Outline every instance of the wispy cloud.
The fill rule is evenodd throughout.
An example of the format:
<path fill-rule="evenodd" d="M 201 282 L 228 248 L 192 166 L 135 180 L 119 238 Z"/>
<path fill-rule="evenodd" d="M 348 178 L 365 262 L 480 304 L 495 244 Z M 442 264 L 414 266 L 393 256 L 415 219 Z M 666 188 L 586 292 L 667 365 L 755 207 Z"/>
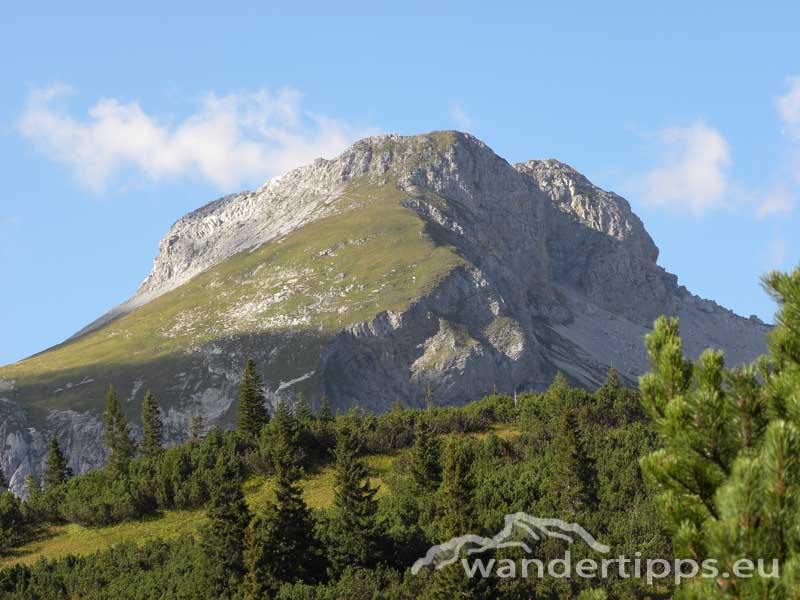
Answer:
<path fill-rule="evenodd" d="M 375 129 L 361 129 L 339 120 L 306 111 L 302 105 L 302 94 L 288 87 L 274 92 L 267 90 L 219 95 L 209 93 L 202 97 L 194 113 L 175 123 L 169 123 L 145 111 L 137 102 L 101 97 L 82 118 L 69 113 L 61 100 L 72 91 L 67 86 L 57 85 L 34 91 L 29 97 L 18 124 L 21 133 L 51 159 L 68 166 L 80 182 L 92 190 L 100 191 L 128 170 L 154 181 L 187 176 L 202 178 L 223 189 L 231 189 L 241 185 L 258 183 L 319 157 L 332 157 L 357 138 L 374 133 Z"/>
<path fill-rule="evenodd" d="M 700 121 L 686 126 L 673 127 L 662 130 L 656 136 L 661 153 L 660 163 L 635 181 L 633 185 L 643 202 L 652 206 L 665 207 L 698 215 L 719 204 L 728 188 L 727 169 L 730 163 L 729 144 L 720 132 Z"/>
<path fill-rule="evenodd" d="M 456 102 L 451 105 L 450 110 L 450 116 L 451 120 L 459 131 L 472 132 L 474 128 L 475 124 L 474 120 L 468 114 L 464 108 L 460 103 Z"/>

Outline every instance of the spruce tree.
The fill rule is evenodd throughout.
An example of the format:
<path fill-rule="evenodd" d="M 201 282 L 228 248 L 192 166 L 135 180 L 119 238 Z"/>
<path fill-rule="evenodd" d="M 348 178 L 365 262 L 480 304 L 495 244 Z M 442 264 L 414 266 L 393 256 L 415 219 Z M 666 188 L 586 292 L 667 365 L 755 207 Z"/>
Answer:
<path fill-rule="evenodd" d="M 250 521 L 250 514 L 241 489 L 240 475 L 228 456 L 220 455 L 212 472 L 209 483 L 210 498 L 207 505 L 207 515 L 208 521 L 201 531 L 201 546 L 205 561 L 203 571 L 209 589 L 210 597 L 219 598 L 233 597 L 244 575 L 244 533 Z"/>
<path fill-rule="evenodd" d="M 415 439 L 411 454 L 410 472 L 418 490 L 425 493 L 431 493 L 437 489 L 441 480 L 441 451 L 439 442 L 435 435 L 430 415 L 426 413 L 415 422 Z"/>
<path fill-rule="evenodd" d="M 327 396 L 323 395 L 320 401 L 320 408 L 317 414 L 318 419 L 323 422 L 328 422 L 333 420 L 333 416 L 331 411 L 330 402 Z"/>
<path fill-rule="evenodd" d="M 367 567 L 375 564 L 380 559 L 379 533 L 377 519 L 377 503 L 376 496 L 378 489 L 370 484 L 366 465 L 360 456 L 360 445 L 356 437 L 353 425 L 346 422 L 337 432 L 335 455 L 336 470 L 334 487 L 335 493 L 330 529 L 332 537 L 329 544 L 329 557 L 335 572 L 339 573 L 346 567 Z"/>
<path fill-rule="evenodd" d="M 24 478 L 23 486 L 26 502 L 32 505 L 37 505 L 41 498 L 42 494 L 42 490 L 38 479 L 31 473 Z"/>
<path fill-rule="evenodd" d="M 474 526 L 472 499 L 475 485 L 472 473 L 472 464 L 474 460 L 474 451 L 469 441 L 461 437 L 451 436 L 445 446 L 442 469 L 442 482 L 437 501 L 438 518 L 437 523 L 437 535 L 441 541 L 473 532 Z"/>
<path fill-rule="evenodd" d="M 475 486 L 472 471 L 474 456 L 473 448 L 465 438 L 451 437 L 446 444 L 443 458 L 442 481 L 437 500 L 437 536 L 441 544 L 452 538 L 475 532 L 474 512 L 472 505 L 472 498 Z M 468 599 L 476 597 L 475 592 L 476 584 L 468 578 L 459 559 L 454 563 L 437 570 L 432 584 L 423 597 L 427 600 L 443 600 L 451 598 L 459 598 Z"/>
<path fill-rule="evenodd" d="M 575 417 L 572 410 L 566 410 L 560 415 L 558 429 L 552 444 L 550 463 L 552 467 L 549 471 L 545 491 L 545 502 L 548 515 L 570 522 L 584 522 L 582 518 L 594 505 L 593 487 L 596 482 L 596 476 L 592 467 L 592 461 L 585 451 L 578 434 Z"/>
<path fill-rule="evenodd" d="M 142 405 L 142 413 L 141 418 L 142 422 L 143 434 L 141 445 L 141 452 L 143 456 L 150 458 L 156 458 L 163 450 L 161 412 L 151 391 L 147 389 Z"/>
<path fill-rule="evenodd" d="M 50 439 L 48 453 L 45 466 L 43 473 L 44 490 L 50 490 L 64 483 L 71 475 L 71 471 L 68 466 L 68 462 L 59 445 L 55 435 L 52 435 Z"/>
<path fill-rule="evenodd" d="M 106 443 L 109 454 L 108 459 L 108 469 L 113 477 L 119 477 L 127 474 L 129 464 L 135 452 L 135 446 L 130 433 L 127 419 L 122 411 L 113 387 L 109 385 L 106 407 L 104 413 L 104 420 Z"/>
<path fill-rule="evenodd" d="M 270 504 L 264 513 L 257 515 L 250 524 L 245 533 L 244 561 L 247 572 L 245 586 L 247 598 L 259 599 L 276 593 L 282 583 L 308 580 L 314 577 L 319 565 L 314 530 L 314 523 L 309 510 L 303 499 L 299 482 L 303 473 L 296 459 L 300 452 L 283 402 L 270 426 L 274 428 L 276 439 L 272 447 L 272 459 L 276 469 L 275 490 L 275 502 Z"/>
<path fill-rule="evenodd" d="M 240 385 L 237 430 L 248 439 L 255 440 L 263 427 L 269 422 L 269 416 L 265 404 L 265 399 L 263 393 L 263 386 L 261 378 L 256 371 L 254 360 L 249 359 L 246 364 Z"/>
<path fill-rule="evenodd" d="M 275 418 L 270 421 L 269 426 L 270 461 L 276 474 L 285 471 L 297 472 L 301 470 L 303 459 L 303 452 L 301 446 L 301 436 L 298 420 L 290 410 L 286 401 L 279 401 L 275 414 Z"/>
<path fill-rule="evenodd" d="M 309 427 L 313 416 L 309 402 L 301 391 L 298 397 L 296 408 L 295 416 L 301 427 Z"/>

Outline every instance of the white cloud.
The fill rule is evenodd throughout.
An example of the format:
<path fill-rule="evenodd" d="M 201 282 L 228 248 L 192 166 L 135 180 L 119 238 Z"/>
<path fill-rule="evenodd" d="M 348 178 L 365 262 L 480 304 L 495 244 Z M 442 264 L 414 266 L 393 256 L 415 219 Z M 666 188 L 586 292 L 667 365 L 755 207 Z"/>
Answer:
<path fill-rule="evenodd" d="M 778 99 L 777 104 L 778 113 L 785 128 L 786 133 L 800 142 L 800 77 L 791 77 L 788 79 L 789 91 Z"/>
<path fill-rule="evenodd" d="M 474 121 L 467 113 L 460 103 L 453 103 L 450 108 L 450 118 L 458 130 L 466 132 L 472 132 L 474 125 Z"/>
<path fill-rule="evenodd" d="M 18 124 L 22 135 L 36 145 L 46 156 L 71 168 L 78 180 L 93 190 L 99 191 L 125 172 L 139 173 L 154 181 L 185 176 L 199 177 L 227 190 L 246 184 L 258 183 L 319 157 L 330 157 L 340 152 L 355 139 L 374 133 L 372 129 L 360 130 L 338 120 L 304 111 L 300 92 L 287 88 L 272 92 L 265 90 L 219 96 L 210 92 L 203 97 L 196 112 L 176 123 L 167 123 L 145 112 L 137 102 L 126 102 L 111 98 L 101 98 L 90 108 L 86 117 L 77 118 L 69 113 L 60 101 L 72 90 L 62 84 L 31 93 Z"/>
<path fill-rule="evenodd" d="M 661 164 L 648 172 L 633 184 L 644 202 L 653 206 L 661 206 L 679 210 L 686 210 L 698 216 L 710 208 L 718 206 L 728 188 L 726 169 L 730 163 L 728 143 L 720 132 L 699 121 L 686 127 L 673 127 L 660 131 L 657 137 L 663 155 Z"/>

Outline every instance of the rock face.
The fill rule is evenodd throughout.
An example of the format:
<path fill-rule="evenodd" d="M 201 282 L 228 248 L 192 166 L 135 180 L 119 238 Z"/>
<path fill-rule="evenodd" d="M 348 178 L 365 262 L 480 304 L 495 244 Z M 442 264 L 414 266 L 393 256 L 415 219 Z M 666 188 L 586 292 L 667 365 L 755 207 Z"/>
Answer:
<path fill-rule="evenodd" d="M 749 362 L 764 351 L 768 327 L 756 319 L 744 319 L 710 301 L 693 296 L 657 264 L 658 249 L 625 199 L 596 187 L 577 171 L 553 159 L 511 165 L 474 137 L 453 131 L 410 137 L 391 135 L 363 139 L 334 160 L 320 160 L 268 182 L 260 190 L 224 197 L 180 219 L 162 240 L 153 270 L 134 296 L 56 348 L 0 370 L 0 463 L 17 491 L 27 472 L 39 472 L 47 437 L 54 431 L 70 453 L 71 467 L 78 472 L 104 462 L 100 418 L 105 387 L 113 382 L 135 424 L 145 389 L 152 387 L 164 408 L 168 440 L 173 443 L 186 438 L 190 417 L 201 412 L 208 422 L 232 422 L 238 377 L 246 358 L 253 356 L 262 367 L 270 400 L 302 392 L 316 399 L 325 393 L 340 410 L 354 403 L 381 412 L 398 399 L 419 406 L 429 385 L 440 404 L 463 403 L 493 390 L 544 389 L 559 369 L 575 382 L 591 388 L 599 384 L 612 364 L 630 384 L 647 368 L 642 338 L 658 315 L 679 315 L 687 352 L 695 357 L 707 346 L 724 348 L 729 363 Z"/>

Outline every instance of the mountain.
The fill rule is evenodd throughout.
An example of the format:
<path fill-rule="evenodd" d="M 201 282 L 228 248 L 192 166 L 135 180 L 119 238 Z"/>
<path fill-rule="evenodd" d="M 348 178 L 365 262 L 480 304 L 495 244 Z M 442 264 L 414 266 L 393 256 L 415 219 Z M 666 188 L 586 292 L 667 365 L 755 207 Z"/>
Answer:
<path fill-rule="evenodd" d="M 576 384 L 598 386 L 612 364 L 630 384 L 647 368 L 642 338 L 658 314 L 679 315 L 687 351 L 696 356 L 706 346 L 722 347 L 732 364 L 751 360 L 764 351 L 768 327 L 754 317 L 744 319 L 710 301 L 693 296 L 657 263 L 658 249 L 624 198 L 598 188 L 569 166 L 551 159 L 511 165 L 475 137 L 453 131 L 414 136 L 384 135 L 361 140 L 333 160 L 320 160 L 274 179 L 256 191 L 226 196 L 176 221 L 161 243 L 152 271 L 133 297 L 58 346 L 0 370 L 0 462 L 16 490 L 28 472 L 39 472 L 48 436 L 55 431 L 77 473 L 104 461 L 101 415 L 107 385 L 114 384 L 132 421 L 136 424 L 144 391 L 151 387 L 163 407 L 169 441 L 185 439 L 192 415 L 202 414 L 208 422 L 232 423 L 238 380 L 246 358 L 254 357 L 263 372 L 269 400 L 302 392 L 316 400 L 325 393 L 338 410 L 354 404 L 379 412 L 399 398 L 409 405 L 421 405 L 429 385 L 438 404 L 463 403 L 493 390 L 544 389 L 559 368 Z"/>

